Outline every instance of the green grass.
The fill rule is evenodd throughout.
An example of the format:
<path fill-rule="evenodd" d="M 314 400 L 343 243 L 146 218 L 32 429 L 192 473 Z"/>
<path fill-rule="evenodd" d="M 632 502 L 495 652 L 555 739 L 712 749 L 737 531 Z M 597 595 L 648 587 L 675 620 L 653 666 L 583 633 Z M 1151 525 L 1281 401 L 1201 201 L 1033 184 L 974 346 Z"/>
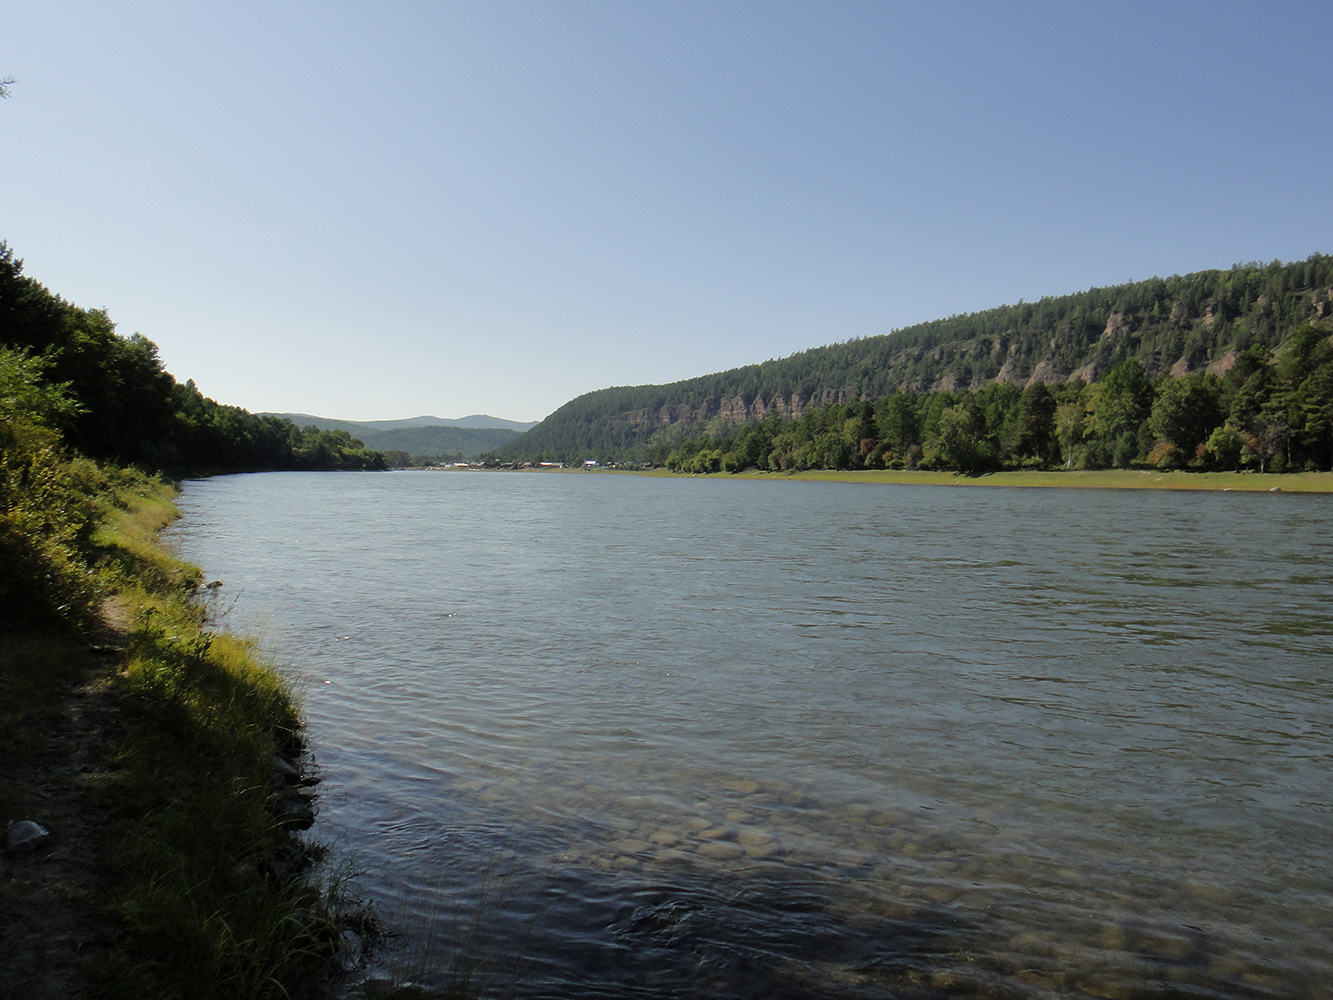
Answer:
<path fill-rule="evenodd" d="M 216 632 L 195 597 L 201 573 L 160 541 L 160 530 L 176 516 L 173 486 L 157 478 L 68 456 L 42 431 L 6 428 L 0 470 L 0 591 L 6 616 L 0 624 L 0 722 L 5 738 L 0 798 L 6 820 L 20 818 L 32 802 L 31 777 L 44 755 L 62 754 L 51 735 L 75 687 L 90 677 L 89 640 L 110 641 L 124 651 L 95 670 L 111 680 L 118 725 L 100 796 L 110 829 L 98 855 L 106 888 L 100 904 L 119 928 L 115 953 L 100 969 L 99 994 L 129 1000 L 292 1000 L 320 995 L 324 972 L 347 927 L 373 940 L 379 929 L 372 913 L 354 899 L 346 869 L 330 871 L 319 843 L 297 836 L 274 819 L 272 756 L 295 758 L 303 749 L 300 708 L 288 686 L 245 640 Z"/>
<path fill-rule="evenodd" d="M 175 512 L 158 491 L 111 514 L 95 537 L 102 548 L 116 550 L 104 563 L 132 617 L 122 681 L 127 709 L 109 857 L 114 890 L 108 902 L 125 932 L 125 946 L 109 970 L 108 995 L 129 998 L 288 998 L 318 995 L 323 970 L 336 951 L 343 927 L 353 924 L 370 931 L 372 918 L 350 901 L 344 874 L 324 875 L 316 863 L 324 854 L 277 824 L 270 805 L 272 756 L 296 757 L 301 751 L 301 717 L 291 690 L 246 641 L 212 631 L 206 613 L 189 595 L 200 574 L 156 541 L 156 531 Z"/>

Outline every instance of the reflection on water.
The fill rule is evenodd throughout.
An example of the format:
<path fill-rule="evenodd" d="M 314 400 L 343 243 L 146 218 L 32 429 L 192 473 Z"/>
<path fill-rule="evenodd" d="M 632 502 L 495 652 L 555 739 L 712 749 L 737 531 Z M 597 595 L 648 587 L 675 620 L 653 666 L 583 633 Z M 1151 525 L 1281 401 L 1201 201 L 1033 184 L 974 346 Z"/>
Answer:
<path fill-rule="evenodd" d="M 620 997 L 1329 996 L 1333 916 L 1330 671 L 1333 649 L 1332 501 L 1323 497 L 993 490 L 647 479 L 606 475 L 428 474 L 235 476 L 188 484 L 179 534 L 186 551 L 237 598 L 231 625 L 251 623 L 301 678 L 325 780 L 320 832 L 369 864 L 364 887 L 412 935 L 441 937 L 417 974 L 424 983 L 444 981 L 450 951 L 482 921 L 511 995 Z"/>

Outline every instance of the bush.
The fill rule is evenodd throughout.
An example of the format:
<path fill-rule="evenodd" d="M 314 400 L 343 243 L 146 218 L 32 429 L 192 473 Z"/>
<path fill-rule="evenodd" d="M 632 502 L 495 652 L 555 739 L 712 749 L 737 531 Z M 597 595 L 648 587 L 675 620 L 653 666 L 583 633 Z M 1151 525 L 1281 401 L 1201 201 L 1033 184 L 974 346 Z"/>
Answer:
<path fill-rule="evenodd" d="M 98 495 L 108 483 L 98 466 L 85 459 L 67 460 L 55 432 L 20 419 L 0 424 L 0 601 L 8 626 L 60 621 L 76 625 L 90 621 L 100 592 L 91 564 L 91 533 L 99 510 Z"/>

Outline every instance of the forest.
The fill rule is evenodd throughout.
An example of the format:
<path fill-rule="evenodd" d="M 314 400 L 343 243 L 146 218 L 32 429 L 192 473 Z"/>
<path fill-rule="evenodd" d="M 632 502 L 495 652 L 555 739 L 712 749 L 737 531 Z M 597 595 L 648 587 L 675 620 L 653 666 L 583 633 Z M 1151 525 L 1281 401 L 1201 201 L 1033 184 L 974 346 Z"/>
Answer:
<path fill-rule="evenodd" d="M 1221 377 L 1204 371 L 1150 378 L 1138 358 L 1126 358 L 1097 381 L 1035 382 L 1022 389 L 1011 383 L 993 382 L 976 391 L 896 392 L 882 399 L 811 407 L 795 420 L 776 412 L 721 437 L 702 436 L 677 443 L 662 463 L 677 472 L 798 471 L 808 469 L 949 469 L 969 474 L 1018 469 L 1155 467 L 1164 470 L 1254 470 L 1260 473 L 1333 469 L 1333 345 L 1325 333 L 1308 324 L 1293 332 L 1275 363 L 1266 347 L 1250 347 Z"/>
<path fill-rule="evenodd" d="M 156 345 L 140 335 L 120 336 L 105 311 L 82 309 L 49 292 L 41 283 L 23 274 L 23 265 L 6 243 L 0 242 L 0 422 L 9 427 L 6 447 L 12 446 L 13 424 L 39 424 L 57 436 L 62 444 L 89 458 L 157 470 L 192 471 L 386 469 L 385 456 L 364 446 L 345 431 L 301 428 L 286 420 L 253 414 L 238 407 L 222 405 L 204 395 L 191 380 L 180 384 L 161 364 Z"/>
<path fill-rule="evenodd" d="M 1176 450 L 1156 456 L 1167 463 L 1227 462 L 1247 454 L 1242 438 L 1256 426 L 1243 412 L 1231 413 L 1237 380 L 1284 356 L 1296 330 L 1311 343 L 1333 332 L 1333 257 L 1316 253 L 1303 262 L 1256 263 L 1101 288 L 952 317 L 667 385 L 608 388 L 575 398 L 498 454 L 528 460 L 665 462 L 670 455 L 704 439 L 712 452 L 753 425 L 747 437 L 790 434 L 792 442 L 827 438 L 830 423 L 856 419 L 860 438 L 845 437 L 837 448 L 796 446 L 779 449 L 792 462 L 814 461 L 817 468 L 842 462 L 938 462 L 944 466 L 1007 467 L 1024 460 L 1095 467 L 1127 461 L 1147 461 L 1160 439 Z M 1185 374 L 1191 376 L 1168 399 L 1187 389 L 1221 410 L 1213 429 L 1230 428 L 1212 451 L 1197 457 L 1198 443 L 1164 436 L 1146 440 L 1155 397 Z M 1286 440 L 1276 428 L 1256 437 L 1251 464 L 1328 464 L 1327 455 L 1305 442 L 1314 434 L 1303 395 L 1282 418 Z M 1020 403 L 1027 398 L 1023 419 L 1047 406 L 1040 384 L 1063 411 L 1064 429 L 1047 452 L 1018 432 Z M 1134 372 L 1133 416 L 1108 421 L 1100 395 Z M 940 412 L 962 406 L 944 419 L 947 440 L 975 435 L 973 450 L 938 446 Z M 920 439 L 905 443 L 901 428 L 918 422 Z M 1276 382 L 1296 377 L 1291 367 L 1270 372 Z M 1093 389 L 1129 360 L 1107 389 Z M 1299 383 L 1281 389 L 1284 400 L 1300 391 Z M 1309 347 L 1316 370 L 1322 348 Z M 1248 395 L 1271 392 L 1255 383 Z M 1277 420 L 1274 402 L 1264 416 Z M 860 442 L 874 439 L 863 455 Z M 877 416 L 864 416 L 868 402 Z"/>

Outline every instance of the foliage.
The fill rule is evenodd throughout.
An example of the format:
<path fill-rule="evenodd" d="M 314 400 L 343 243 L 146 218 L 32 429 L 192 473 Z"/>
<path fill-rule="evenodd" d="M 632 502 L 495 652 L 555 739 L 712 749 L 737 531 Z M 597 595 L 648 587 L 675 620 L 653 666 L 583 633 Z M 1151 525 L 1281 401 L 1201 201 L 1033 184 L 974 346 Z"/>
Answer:
<path fill-rule="evenodd" d="M 10 422 L 22 419 L 49 426 L 73 419 L 79 414 L 81 408 L 70 393 L 68 384 L 51 383 L 44 375 L 51 363 L 48 357 L 34 357 L 25 349 L 0 349 L 0 422 Z"/>
<path fill-rule="evenodd" d="M 108 482 L 102 470 L 88 460 L 70 459 L 64 452 L 55 433 L 30 421 L 0 422 L 0 611 L 3 625 L 11 627 L 39 622 L 81 624 L 91 620 L 99 594 L 95 550 L 91 543 L 92 530 Z"/>
<path fill-rule="evenodd" d="M 121 338 L 105 311 L 81 309 L 65 301 L 22 273 L 23 263 L 0 241 L 0 422 L 23 418 L 56 431 L 65 444 L 92 458 L 162 469 L 387 469 L 385 458 L 344 432 L 297 427 L 288 420 L 257 415 L 207 399 L 191 381 L 181 385 L 162 366 L 156 345 L 138 334 Z"/>

